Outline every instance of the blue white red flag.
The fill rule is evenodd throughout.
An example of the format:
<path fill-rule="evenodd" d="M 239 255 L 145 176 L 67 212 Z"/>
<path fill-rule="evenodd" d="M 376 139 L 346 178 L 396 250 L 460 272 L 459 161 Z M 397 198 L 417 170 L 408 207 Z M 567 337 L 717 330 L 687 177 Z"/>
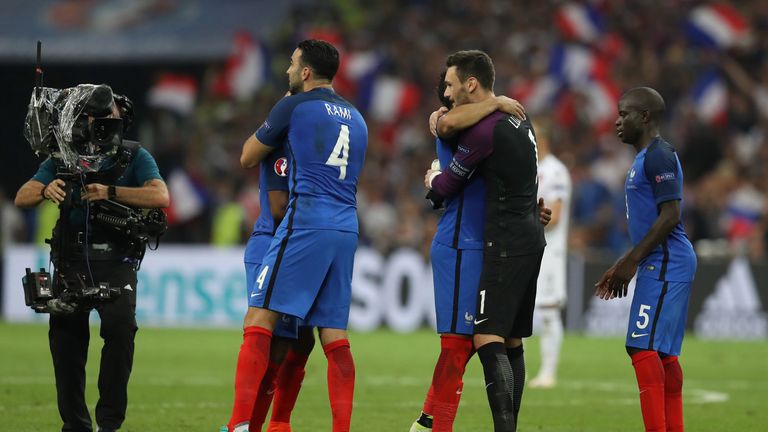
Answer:
<path fill-rule="evenodd" d="M 396 121 L 413 112 L 418 106 L 421 95 L 418 86 L 401 78 L 387 75 L 378 75 L 370 87 L 360 89 L 358 99 L 360 108 L 375 120 L 387 123 Z"/>
<path fill-rule="evenodd" d="M 176 168 L 168 177 L 168 186 L 170 198 L 170 205 L 166 212 L 168 216 L 169 224 L 182 223 L 186 222 L 200 215 L 206 208 L 209 200 L 208 195 L 201 184 L 197 182 L 181 168 Z"/>
<path fill-rule="evenodd" d="M 607 79 L 593 79 L 584 85 L 581 90 L 586 97 L 587 103 L 585 107 L 588 118 L 595 127 L 598 132 L 607 132 L 612 130 L 617 116 L 617 106 L 620 96 L 620 92 L 615 84 Z"/>
<path fill-rule="evenodd" d="M 592 5 L 570 2 L 562 5 L 555 13 L 555 23 L 565 38 L 571 40 L 577 40 L 585 42 L 593 42 L 599 39 L 605 30 L 603 19 L 599 12 Z"/>
<path fill-rule="evenodd" d="M 342 96 L 351 100 L 356 100 L 358 93 L 367 91 L 369 92 L 380 70 L 383 61 L 381 56 L 377 53 L 373 51 L 353 51 L 341 54 L 341 60 L 338 72 L 334 78 L 334 89 Z"/>
<path fill-rule="evenodd" d="M 233 50 L 227 62 L 226 71 L 232 97 L 237 100 L 247 100 L 251 98 L 267 79 L 270 73 L 269 58 L 265 49 L 249 32 L 240 31 L 235 34 L 233 44 Z"/>
<path fill-rule="evenodd" d="M 713 4 L 696 7 L 690 12 L 686 30 L 689 38 L 696 45 L 720 48 L 728 48 L 736 46 L 744 46 L 750 44 L 750 31 L 748 21 L 732 6 L 725 4 Z"/>
<path fill-rule="evenodd" d="M 550 57 L 549 73 L 571 85 L 582 85 L 593 79 L 602 79 L 607 76 L 608 66 L 594 51 L 586 47 L 574 44 L 557 45 L 552 49 Z"/>
<path fill-rule="evenodd" d="M 724 123 L 727 118 L 728 96 L 728 91 L 725 83 L 720 74 L 715 68 L 702 74 L 694 85 L 691 97 L 694 108 L 698 117 L 706 123 L 720 125 Z"/>
<path fill-rule="evenodd" d="M 183 116 L 189 115 L 193 110 L 195 106 L 197 95 L 197 82 L 192 76 L 169 73 L 164 73 L 158 77 L 155 83 L 150 89 L 147 96 L 147 103 L 149 107 L 167 110 Z"/>
<path fill-rule="evenodd" d="M 563 82 L 554 75 L 547 75 L 535 78 L 512 87 L 510 93 L 513 97 L 521 102 L 525 107 L 527 112 L 531 114 L 536 114 L 549 109 L 554 105 L 563 87 Z"/>

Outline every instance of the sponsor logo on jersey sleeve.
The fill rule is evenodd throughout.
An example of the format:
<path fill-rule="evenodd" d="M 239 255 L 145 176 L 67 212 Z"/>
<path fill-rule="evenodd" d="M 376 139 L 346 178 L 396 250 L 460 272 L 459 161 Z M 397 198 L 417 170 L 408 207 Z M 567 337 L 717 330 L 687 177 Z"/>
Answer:
<path fill-rule="evenodd" d="M 661 183 L 665 181 L 670 181 L 675 180 L 676 177 L 674 173 L 670 172 L 666 173 L 663 173 L 659 175 L 656 175 L 655 178 L 656 183 Z"/>

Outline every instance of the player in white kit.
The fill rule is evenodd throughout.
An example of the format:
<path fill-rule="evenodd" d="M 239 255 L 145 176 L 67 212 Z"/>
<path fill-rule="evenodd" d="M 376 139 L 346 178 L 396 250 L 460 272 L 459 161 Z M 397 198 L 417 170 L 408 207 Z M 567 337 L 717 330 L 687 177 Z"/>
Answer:
<path fill-rule="evenodd" d="M 534 315 L 535 328 L 540 336 L 541 358 L 541 365 L 538 375 L 529 382 L 531 388 L 552 388 L 556 382 L 556 373 L 563 336 L 563 324 L 560 310 L 565 306 L 566 294 L 566 272 L 568 229 L 571 195 L 571 179 L 567 167 L 551 153 L 549 142 L 550 131 L 547 123 L 534 121 L 534 128 L 537 132 L 538 152 L 538 194 L 552 210 L 552 218 L 545 230 L 546 246 L 543 257 L 537 285 L 536 304 Z"/>

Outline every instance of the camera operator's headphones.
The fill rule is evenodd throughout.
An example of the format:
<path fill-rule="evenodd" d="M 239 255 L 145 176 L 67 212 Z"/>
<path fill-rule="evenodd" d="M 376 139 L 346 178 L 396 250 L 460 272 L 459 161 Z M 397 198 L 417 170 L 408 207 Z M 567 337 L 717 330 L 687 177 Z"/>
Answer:
<path fill-rule="evenodd" d="M 116 104 L 120 113 L 120 117 L 123 122 L 123 134 L 129 130 L 133 123 L 135 115 L 134 112 L 134 107 L 132 101 L 128 97 L 124 95 L 114 94 L 113 97 Z"/>

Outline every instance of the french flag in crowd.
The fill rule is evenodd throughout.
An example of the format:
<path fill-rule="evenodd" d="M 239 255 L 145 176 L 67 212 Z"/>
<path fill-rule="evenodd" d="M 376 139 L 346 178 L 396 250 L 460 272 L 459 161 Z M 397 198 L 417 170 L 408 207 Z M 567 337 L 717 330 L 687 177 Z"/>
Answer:
<path fill-rule="evenodd" d="M 200 184 L 196 183 L 183 169 L 175 169 L 168 177 L 168 186 L 170 198 L 170 205 L 166 212 L 168 217 L 169 224 L 183 223 L 193 219 L 202 213 L 207 205 L 208 199 L 207 194 Z"/>
<path fill-rule="evenodd" d="M 750 40 L 749 23 L 734 7 L 726 4 L 713 4 L 696 7 L 690 12 L 687 27 L 688 37 L 694 44 L 719 48 L 729 48 L 735 46 L 741 46 L 749 44 Z"/>
<path fill-rule="evenodd" d="M 602 17 L 598 11 L 592 5 L 569 2 L 562 5 L 555 13 L 555 23 L 565 38 L 573 40 L 577 40 L 585 42 L 593 42 L 600 38 L 605 29 Z"/>
<path fill-rule="evenodd" d="M 269 77 L 269 58 L 266 49 L 246 31 L 239 31 L 234 34 L 232 51 L 227 60 L 222 74 L 218 76 L 214 86 L 216 93 L 224 97 L 241 101 L 250 99 Z"/>
<path fill-rule="evenodd" d="M 587 104 L 586 108 L 588 117 L 599 132 L 607 132 L 612 130 L 617 116 L 617 105 L 620 98 L 620 92 L 617 86 L 609 80 L 605 79 L 594 79 L 587 83 L 582 89 L 587 98 Z"/>
<path fill-rule="evenodd" d="M 580 85 L 585 83 L 592 79 L 602 79 L 607 76 L 608 66 L 593 50 L 583 46 L 572 44 L 566 45 L 557 45 L 553 47 L 550 58 L 549 73 L 561 79 L 570 85 Z"/>
<path fill-rule="evenodd" d="M 553 75 L 545 75 L 516 85 L 511 88 L 510 93 L 513 97 L 521 102 L 526 108 L 527 112 L 534 114 L 547 110 L 553 106 L 557 99 L 563 87 L 562 81 Z"/>
<path fill-rule="evenodd" d="M 156 108 L 165 109 L 183 116 L 189 115 L 194 108 L 198 90 L 196 80 L 190 76 L 170 73 L 166 73 L 159 76 L 156 82 L 150 89 L 147 96 L 147 103 L 149 107 Z"/>
<path fill-rule="evenodd" d="M 382 59 L 380 55 L 372 51 L 354 51 L 342 54 L 339 70 L 334 80 L 334 89 L 340 94 L 350 99 L 356 99 L 357 94 L 363 89 L 370 89 L 374 82 L 382 64 Z"/>
<path fill-rule="evenodd" d="M 361 88 L 358 97 L 361 108 L 372 116 L 375 120 L 383 122 L 393 122 L 412 113 L 418 106 L 421 96 L 418 86 L 401 78 L 387 75 L 378 75 L 369 88 Z"/>
<path fill-rule="evenodd" d="M 724 124 L 727 119 L 728 91 L 725 83 L 720 74 L 715 68 L 700 76 L 693 88 L 691 98 L 697 114 L 700 119 L 705 122 L 711 124 L 720 125 Z"/>

